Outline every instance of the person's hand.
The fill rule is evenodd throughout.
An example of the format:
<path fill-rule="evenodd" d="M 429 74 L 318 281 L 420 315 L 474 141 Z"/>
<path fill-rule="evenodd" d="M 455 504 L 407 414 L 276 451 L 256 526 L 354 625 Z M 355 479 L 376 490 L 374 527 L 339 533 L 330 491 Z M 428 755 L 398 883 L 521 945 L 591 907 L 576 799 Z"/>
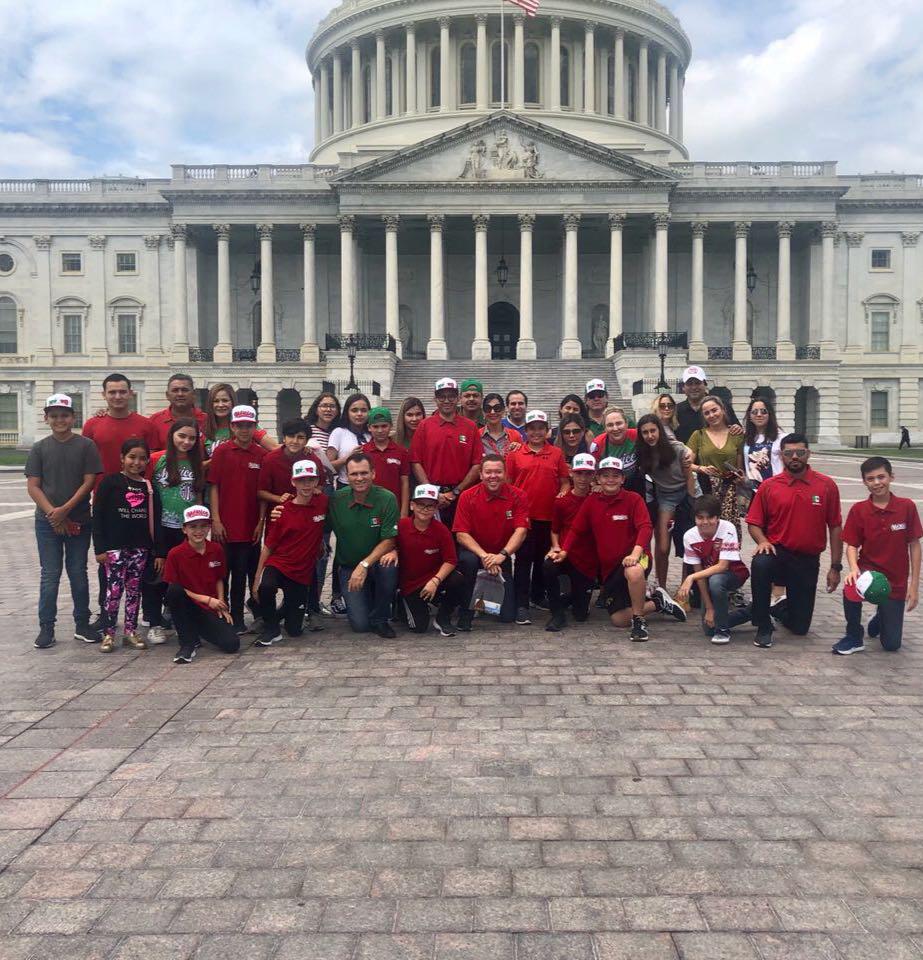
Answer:
<path fill-rule="evenodd" d="M 560 499 L 566 497 L 570 491 L 570 488 L 567 489 L 562 491 L 559 491 L 556 497 L 558 499 Z"/>
<path fill-rule="evenodd" d="M 434 576 L 421 588 L 420 593 L 421 598 L 427 601 L 429 601 L 433 599 L 438 591 L 440 584 L 436 577 Z"/>
<path fill-rule="evenodd" d="M 772 555 L 776 555 L 776 551 L 774 545 L 767 540 L 757 546 L 754 552 L 754 556 L 763 554 Z"/>
<path fill-rule="evenodd" d="M 226 530 L 220 519 L 213 518 L 212 525 L 212 536 L 215 541 L 221 543 L 225 542 L 226 536 Z"/>
<path fill-rule="evenodd" d="M 826 587 L 827 593 L 833 593 L 837 588 L 840 582 L 840 572 L 831 568 L 828 571 L 826 578 Z"/>
<path fill-rule="evenodd" d="M 385 567 L 396 566 L 398 565 L 399 557 L 398 553 L 396 549 L 392 549 L 381 557 L 379 561 L 380 565 Z"/>
<path fill-rule="evenodd" d="M 263 520 L 261 519 L 257 524 L 252 535 L 251 540 L 252 544 L 258 544 L 262 538 L 263 526 Z"/>
<path fill-rule="evenodd" d="M 566 559 L 567 555 L 567 551 L 560 549 L 556 552 L 556 556 L 552 558 L 554 563 L 560 564 Z"/>
<path fill-rule="evenodd" d="M 915 609 L 918 605 L 919 591 L 917 587 L 909 587 L 906 602 L 906 611 L 909 612 Z"/>
<path fill-rule="evenodd" d="M 100 407 L 102 408 L 97 408 L 94 412 L 93 416 L 98 418 L 105 417 L 109 410 L 105 407 Z"/>
<path fill-rule="evenodd" d="M 703 622 L 707 627 L 714 628 L 715 623 L 714 618 L 714 608 L 710 609 L 706 609 L 703 614 Z"/>
<path fill-rule="evenodd" d="M 96 561 L 101 565 L 104 565 L 107 561 L 108 556 L 106 552 L 98 553 L 95 556 Z"/>
<path fill-rule="evenodd" d="M 552 547 L 546 554 L 546 559 L 553 562 L 557 562 L 557 556 L 560 551 L 559 548 Z"/>
<path fill-rule="evenodd" d="M 281 503 L 284 503 L 294 499 L 294 494 L 290 492 L 287 492 L 281 495 Z"/>
<path fill-rule="evenodd" d="M 701 466 L 699 472 L 699 473 L 703 473 L 710 477 L 717 478 L 721 478 L 721 473 L 719 469 L 713 466 Z"/>
<path fill-rule="evenodd" d="M 361 564 L 357 564 L 353 570 L 348 582 L 348 590 L 352 592 L 357 592 L 363 589 L 367 576 L 367 570 Z"/>
<path fill-rule="evenodd" d="M 159 576 L 162 572 L 165 564 L 165 558 L 158 557 L 154 559 L 154 569 Z"/>
<path fill-rule="evenodd" d="M 440 508 L 451 505 L 456 500 L 455 494 L 450 490 L 439 495 L 438 504 Z"/>
<path fill-rule="evenodd" d="M 677 592 L 675 600 L 676 599 L 684 603 L 687 600 L 692 588 L 694 582 L 691 576 L 689 576 L 684 579 Z"/>
<path fill-rule="evenodd" d="M 684 471 L 688 471 L 692 466 L 694 462 L 693 454 L 688 448 L 684 448 L 684 452 L 682 455 L 682 464 Z"/>
<path fill-rule="evenodd" d="M 744 432 L 743 428 L 738 424 L 736 424 L 729 427 L 729 432 L 728 430 L 730 436 L 741 436 Z"/>
<path fill-rule="evenodd" d="M 282 506 L 277 504 L 272 510 L 270 514 L 270 520 L 273 522 L 277 521 L 282 515 Z"/>
<path fill-rule="evenodd" d="M 634 557 L 630 554 L 623 558 L 622 562 L 623 568 L 629 568 L 638 565 L 639 559 Z"/>
<path fill-rule="evenodd" d="M 57 530 L 63 527 L 64 522 L 67 518 L 69 510 L 62 506 L 54 507 L 54 508 L 46 514 L 46 520 Z"/>
<path fill-rule="evenodd" d="M 229 624 L 233 624 L 233 620 L 228 610 L 224 609 L 217 612 L 217 616 L 222 619 Z"/>
<path fill-rule="evenodd" d="M 519 449 L 524 445 L 520 442 L 511 442 L 509 446 L 508 451 L 510 453 L 516 452 Z"/>
<path fill-rule="evenodd" d="M 491 573 L 496 573 L 502 566 L 506 558 L 501 554 L 485 554 L 482 560 L 483 567 Z"/>
<path fill-rule="evenodd" d="M 844 578 L 843 583 L 844 587 L 854 585 L 860 574 L 860 572 L 857 568 L 856 570 L 850 570 Z"/>

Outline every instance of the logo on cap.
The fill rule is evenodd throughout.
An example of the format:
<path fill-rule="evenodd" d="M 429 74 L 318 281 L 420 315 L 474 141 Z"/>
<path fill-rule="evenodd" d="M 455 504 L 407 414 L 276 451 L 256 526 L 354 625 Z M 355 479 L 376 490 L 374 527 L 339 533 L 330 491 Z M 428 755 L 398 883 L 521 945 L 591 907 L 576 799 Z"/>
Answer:
<path fill-rule="evenodd" d="M 434 393 L 451 390 L 454 391 L 458 391 L 458 384 L 453 378 L 443 378 L 436 381 Z"/>
<path fill-rule="evenodd" d="M 431 484 L 422 484 L 415 487 L 413 495 L 413 500 L 428 499 L 438 501 L 439 495 L 439 488 Z"/>
<path fill-rule="evenodd" d="M 546 413 L 540 410 L 533 410 L 526 413 L 525 423 L 527 424 L 535 422 L 538 422 L 547 424 L 548 420 Z"/>
<path fill-rule="evenodd" d="M 232 410 L 230 421 L 232 423 L 249 423 L 254 424 L 258 421 L 256 411 L 252 406 L 246 405 L 237 405 Z"/>
<path fill-rule="evenodd" d="M 45 410 L 56 408 L 69 410 L 73 410 L 73 402 L 70 396 L 62 393 L 57 393 L 48 397 L 45 404 Z"/>
<path fill-rule="evenodd" d="M 200 505 L 195 505 L 185 509 L 183 515 L 183 523 L 189 523 L 199 521 L 211 521 L 211 513 L 207 507 Z"/>
<path fill-rule="evenodd" d="M 606 386 L 604 381 L 600 379 L 595 379 L 587 381 L 585 391 L 587 395 L 594 392 L 606 392 Z"/>
<path fill-rule="evenodd" d="M 616 457 L 606 457 L 600 461 L 598 466 L 599 470 L 613 469 L 616 470 L 623 471 L 623 461 Z"/>
<path fill-rule="evenodd" d="M 292 479 L 305 478 L 317 478 L 317 466 L 313 460 L 301 460 L 294 463 L 292 469 Z"/>
<path fill-rule="evenodd" d="M 596 471 L 596 460 L 591 454 L 578 454 L 574 456 L 572 464 L 572 471 Z"/>
<path fill-rule="evenodd" d="M 704 369 L 699 366 L 693 365 L 686 368 L 683 373 L 682 380 L 684 384 L 687 380 L 696 379 L 703 382 L 707 382 L 707 377 Z"/>

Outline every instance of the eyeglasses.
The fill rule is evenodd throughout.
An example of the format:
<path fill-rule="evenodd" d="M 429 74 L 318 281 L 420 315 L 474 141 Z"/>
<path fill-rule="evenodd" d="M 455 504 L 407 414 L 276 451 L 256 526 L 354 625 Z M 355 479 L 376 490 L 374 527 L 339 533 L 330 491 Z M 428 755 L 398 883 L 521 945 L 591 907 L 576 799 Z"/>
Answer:
<path fill-rule="evenodd" d="M 785 449 L 781 451 L 782 457 L 788 459 L 807 459 L 810 450 L 797 448 L 798 449 Z"/>
<path fill-rule="evenodd" d="M 564 436 L 579 436 L 583 431 L 579 428 L 575 428 L 573 429 L 564 429 L 561 431 Z"/>
<path fill-rule="evenodd" d="M 764 409 L 755 408 L 751 410 L 751 416 L 768 416 L 768 410 Z"/>
<path fill-rule="evenodd" d="M 485 412 L 493 413 L 496 412 L 500 412 L 504 409 L 502 404 L 492 403 L 494 404 L 486 404 L 484 407 Z"/>
<path fill-rule="evenodd" d="M 661 409 L 675 409 L 676 404 L 672 402 L 662 402 L 657 405 Z"/>
<path fill-rule="evenodd" d="M 598 399 L 602 398 L 606 396 L 605 392 L 599 391 L 594 391 L 586 395 L 588 399 Z"/>
<path fill-rule="evenodd" d="M 414 505 L 416 510 L 435 510 L 438 506 L 436 502 L 430 501 L 425 501 L 415 500 Z"/>

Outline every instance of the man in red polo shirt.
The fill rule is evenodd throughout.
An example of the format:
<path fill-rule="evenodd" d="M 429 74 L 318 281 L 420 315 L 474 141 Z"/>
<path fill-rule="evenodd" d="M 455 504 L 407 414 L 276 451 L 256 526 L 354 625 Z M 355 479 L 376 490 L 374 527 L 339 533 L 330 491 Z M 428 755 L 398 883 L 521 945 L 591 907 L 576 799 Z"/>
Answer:
<path fill-rule="evenodd" d="M 505 623 L 513 622 L 515 615 L 515 594 L 512 578 L 512 557 L 521 546 L 529 530 L 528 502 L 524 493 L 506 481 L 504 459 L 494 453 L 483 457 L 480 483 L 463 492 L 459 500 L 453 527 L 459 546 L 459 568 L 465 580 L 464 600 L 458 622 L 459 631 L 470 631 L 474 613 L 469 608 L 478 570 L 483 568 L 492 573 L 501 573 L 505 582 L 504 598 L 499 619 Z"/>
<path fill-rule="evenodd" d="M 164 409 L 153 414 L 150 418 L 155 427 L 156 435 L 154 446 L 157 450 L 165 449 L 170 426 L 178 419 L 183 418 L 195 419 L 203 432 L 206 424 L 206 414 L 195 406 L 194 382 L 188 374 L 177 373 L 170 376 L 167 384 L 166 395 L 168 406 Z"/>
<path fill-rule="evenodd" d="M 509 483 L 525 492 L 529 505 L 529 531 L 516 557 L 514 575 L 517 609 L 516 624 L 531 624 L 529 613 L 530 594 L 534 606 L 544 607 L 545 595 L 543 564 L 551 544 L 551 524 L 555 498 L 564 496 L 570 488 L 570 473 L 561 448 L 548 443 L 548 420 L 544 410 L 531 410 L 526 415 L 526 444 L 506 456 L 506 469 Z"/>
<path fill-rule="evenodd" d="M 235 628 L 240 635 L 246 632 L 243 609 L 248 581 L 252 587 L 257 567 L 266 505 L 258 499 L 260 469 L 267 452 L 252 439 L 258 422 L 256 412 L 252 406 L 240 405 L 232 409 L 230 425 L 233 441 L 220 444 L 214 451 L 208 472 L 214 538 L 225 546 L 230 581 L 229 604 Z"/>
<path fill-rule="evenodd" d="M 410 458 L 416 481 L 420 484 L 432 484 L 440 487 L 439 510 L 442 521 L 451 527 L 460 494 L 477 481 L 481 461 L 482 445 L 478 428 L 474 422 L 457 414 L 459 392 L 457 382 L 450 378 L 442 378 L 436 382 L 434 392 L 436 411 L 420 423 L 411 441 Z"/>
<path fill-rule="evenodd" d="M 362 445 L 362 450 L 370 457 L 375 475 L 375 484 L 388 490 L 395 496 L 399 509 L 399 516 L 405 518 L 409 515 L 410 455 L 408 450 L 391 440 L 392 418 L 390 410 L 385 407 L 375 407 L 370 411 L 368 419 L 368 429 L 371 435 L 371 440 Z"/>
<path fill-rule="evenodd" d="M 826 579 L 827 592 L 833 592 L 839 584 L 842 567 L 842 522 L 839 491 L 832 479 L 811 469 L 809 465 L 810 452 L 807 437 L 793 432 L 782 439 L 780 447 L 784 470 L 759 485 L 746 517 L 750 534 L 757 545 L 751 564 L 752 606 L 732 615 L 732 626 L 749 618 L 757 628 L 754 644 L 766 648 L 773 646 L 773 616 L 793 633 L 803 636 L 811 628 L 821 556 L 826 546 L 829 531 L 831 563 Z M 786 586 L 786 598 L 769 607 L 773 583 Z"/>

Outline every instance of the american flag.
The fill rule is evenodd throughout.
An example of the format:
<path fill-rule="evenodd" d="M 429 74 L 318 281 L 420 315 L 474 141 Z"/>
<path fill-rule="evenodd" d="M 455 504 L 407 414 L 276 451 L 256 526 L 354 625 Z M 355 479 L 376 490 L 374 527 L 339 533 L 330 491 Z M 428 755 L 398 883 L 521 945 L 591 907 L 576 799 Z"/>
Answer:
<path fill-rule="evenodd" d="M 524 10 L 527 16 L 535 16 L 539 6 L 539 0 L 506 0 L 509 2 L 519 7 Z"/>

